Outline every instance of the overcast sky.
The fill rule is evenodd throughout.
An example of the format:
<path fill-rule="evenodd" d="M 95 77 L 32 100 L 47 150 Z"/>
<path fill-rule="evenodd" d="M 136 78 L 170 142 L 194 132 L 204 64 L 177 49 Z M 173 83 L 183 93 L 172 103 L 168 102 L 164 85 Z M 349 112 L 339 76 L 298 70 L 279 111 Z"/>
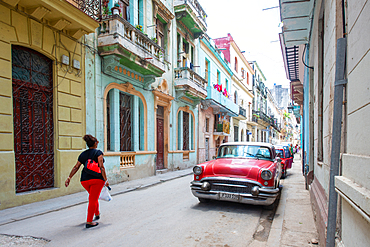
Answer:
<path fill-rule="evenodd" d="M 241 51 L 245 51 L 244 55 L 248 61 L 256 61 L 267 79 L 267 87 L 272 88 L 274 83 L 289 87 L 289 82 L 286 78 L 278 34 L 281 33 L 279 8 L 275 8 L 263 11 L 262 9 L 279 6 L 279 0 L 198 0 L 204 10 L 207 14 L 207 34 L 212 38 L 226 37 L 229 32 Z"/>

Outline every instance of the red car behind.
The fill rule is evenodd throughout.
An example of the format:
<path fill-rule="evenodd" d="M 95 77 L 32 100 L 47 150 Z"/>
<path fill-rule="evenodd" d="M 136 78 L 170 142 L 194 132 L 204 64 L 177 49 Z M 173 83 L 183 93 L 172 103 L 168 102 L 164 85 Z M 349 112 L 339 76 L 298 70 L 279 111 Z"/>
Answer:
<path fill-rule="evenodd" d="M 223 144 L 219 147 L 217 159 L 197 165 L 193 168 L 194 174 L 194 179 L 191 183 L 191 189 L 194 196 L 198 198 L 200 202 L 205 202 L 211 199 L 216 200 L 233 201 L 243 203 L 268 206 L 274 203 L 280 192 L 279 183 L 280 185 L 281 169 L 280 159 L 276 156 L 275 147 L 268 143 L 244 142 L 246 143 L 238 142 L 234 143 L 227 143 Z"/>
<path fill-rule="evenodd" d="M 289 147 L 285 145 L 276 145 L 275 148 L 277 155 L 279 155 L 282 161 L 281 163 L 282 169 L 282 178 L 286 178 L 287 174 L 287 170 L 292 168 L 293 158 L 289 150 Z"/>

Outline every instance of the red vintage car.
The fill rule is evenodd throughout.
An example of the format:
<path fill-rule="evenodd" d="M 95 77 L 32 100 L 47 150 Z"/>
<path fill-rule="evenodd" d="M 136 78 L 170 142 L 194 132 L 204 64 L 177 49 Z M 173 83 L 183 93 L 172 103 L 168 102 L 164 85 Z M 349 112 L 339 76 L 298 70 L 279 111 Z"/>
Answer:
<path fill-rule="evenodd" d="M 242 203 L 267 206 L 273 204 L 280 193 L 281 159 L 277 157 L 274 146 L 268 143 L 248 142 L 235 142 L 231 143 L 225 143 L 220 146 L 218 151 L 217 159 L 197 165 L 193 168 L 194 175 L 194 179 L 191 183 L 191 190 L 194 196 L 198 198 L 200 202 L 206 202 L 210 199 L 229 201 L 233 201 Z"/>
<path fill-rule="evenodd" d="M 282 178 L 285 178 L 287 175 L 287 170 L 292 168 L 293 158 L 289 150 L 289 147 L 285 145 L 276 145 L 275 148 L 277 154 L 281 159 L 282 174 Z"/>

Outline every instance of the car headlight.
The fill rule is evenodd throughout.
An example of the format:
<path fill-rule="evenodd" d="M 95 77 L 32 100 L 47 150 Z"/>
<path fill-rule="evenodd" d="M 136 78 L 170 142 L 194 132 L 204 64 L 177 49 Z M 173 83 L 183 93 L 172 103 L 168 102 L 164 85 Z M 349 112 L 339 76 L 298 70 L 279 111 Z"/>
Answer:
<path fill-rule="evenodd" d="M 193 169 L 193 171 L 195 175 L 199 175 L 202 174 L 202 167 L 200 166 L 195 166 Z"/>
<path fill-rule="evenodd" d="M 272 177 L 272 172 L 269 170 L 263 170 L 261 173 L 261 178 L 264 180 L 270 180 Z"/>

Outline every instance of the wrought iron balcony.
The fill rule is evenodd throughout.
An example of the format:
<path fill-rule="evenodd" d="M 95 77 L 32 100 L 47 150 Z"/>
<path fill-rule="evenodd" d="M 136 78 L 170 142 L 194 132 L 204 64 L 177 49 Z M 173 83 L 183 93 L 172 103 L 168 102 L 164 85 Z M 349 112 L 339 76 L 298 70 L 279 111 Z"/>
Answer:
<path fill-rule="evenodd" d="M 74 6 L 93 19 L 97 21 L 100 20 L 101 16 L 101 0 L 65 0 L 70 3 Z"/>
<path fill-rule="evenodd" d="M 241 120 L 246 120 L 247 118 L 246 113 L 246 109 L 241 106 L 239 106 L 239 115 L 236 117 L 234 118 Z"/>
<path fill-rule="evenodd" d="M 125 19 L 117 15 L 103 17 L 100 27 L 100 32 L 98 36 L 98 49 L 101 56 L 110 56 L 112 55 L 118 58 L 121 64 L 140 73 L 143 77 L 148 76 L 160 77 L 165 72 L 165 65 L 164 61 L 165 51 L 141 31 L 133 26 Z"/>
<path fill-rule="evenodd" d="M 186 97 L 190 100 L 204 100 L 207 96 L 207 86 L 208 82 L 195 72 L 194 71 L 187 67 L 179 67 L 181 68 L 176 68 L 174 69 L 175 75 L 175 89 L 182 92 L 182 97 Z"/>
<path fill-rule="evenodd" d="M 217 127 L 215 133 L 216 131 L 215 135 L 219 135 L 216 133 L 224 132 L 222 133 L 230 134 L 230 123 L 225 121 L 226 122 L 217 124 Z"/>
<path fill-rule="evenodd" d="M 176 19 L 186 26 L 192 33 L 195 39 L 201 35 L 206 32 L 206 26 L 207 28 L 206 19 L 207 15 L 197 0 L 174 0 L 174 8 L 176 16 Z"/>

